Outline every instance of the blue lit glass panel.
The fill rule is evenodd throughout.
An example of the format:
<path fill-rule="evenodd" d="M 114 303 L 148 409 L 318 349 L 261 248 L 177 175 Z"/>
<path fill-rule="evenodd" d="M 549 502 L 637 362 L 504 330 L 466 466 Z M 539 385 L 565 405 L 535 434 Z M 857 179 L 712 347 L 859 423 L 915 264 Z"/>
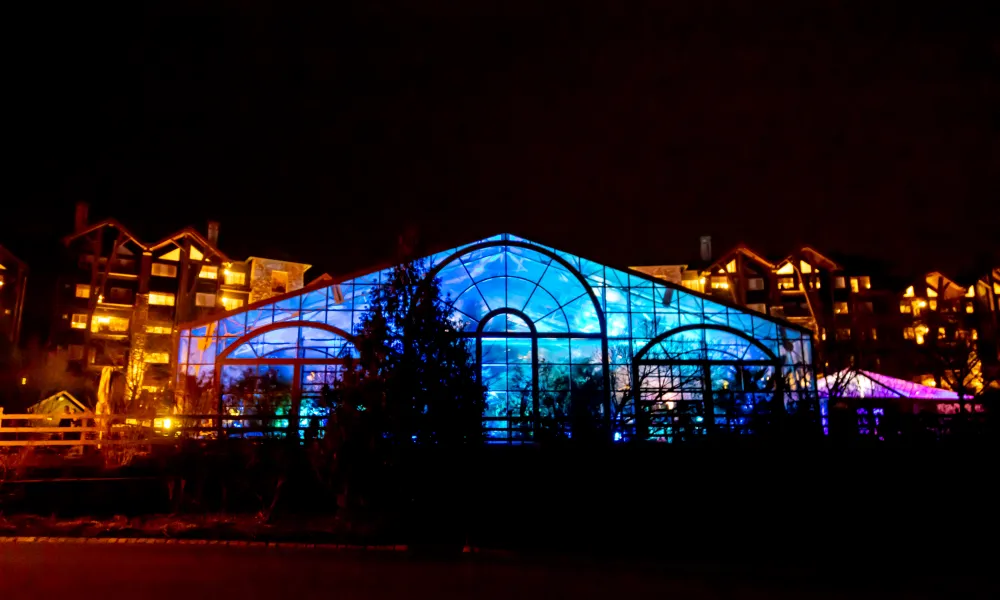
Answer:
<path fill-rule="evenodd" d="M 514 333 L 530 333 L 531 329 L 525 321 L 516 315 L 510 314 L 506 314 L 506 318 L 507 332 Z"/>
<path fill-rule="evenodd" d="M 544 289 L 538 288 L 526 305 L 523 311 L 530 319 L 537 322 L 554 311 L 559 308 L 559 303 Z"/>
<path fill-rule="evenodd" d="M 593 364 L 602 362 L 602 342 L 598 339 L 575 339 L 571 341 L 571 356 L 573 364 Z"/>
<path fill-rule="evenodd" d="M 609 312 L 628 312 L 629 308 L 629 301 L 627 292 L 614 288 L 608 288 L 606 291 L 606 310 Z"/>
<path fill-rule="evenodd" d="M 472 279 L 465 267 L 461 262 L 457 261 L 445 267 L 438 273 L 441 283 L 441 287 L 443 294 L 451 293 L 452 298 L 456 297 L 460 294 L 472 284 Z"/>
<path fill-rule="evenodd" d="M 275 309 L 280 310 L 297 311 L 301 309 L 301 296 L 297 295 L 279 301 L 275 303 Z"/>
<path fill-rule="evenodd" d="M 569 332 L 569 326 L 565 315 L 562 310 L 557 310 L 546 317 L 536 322 L 535 327 L 539 333 L 565 333 Z"/>
<path fill-rule="evenodd" d="M 566 306 L 564 310 L 570 323 L 571 331 L 585 333 L 600 333 L 600 323 L 592 299 L 588 294 L 584 294 Z"/>
<path fill-rule="evenodd" d="M 454 308 L 471 319 L 477 322 L 490 311 L 487 305 L 479 291 L 476 287 L 472 287 L 455 300 Z"/>
<path fill-rule="evenodd" d="M 607 335 L 611 338 L 615 338 L 627 336 L 629 329 L 629 320 L 627 314 L 610 313 L 606 315 L 607 325 Z"/>
<path fill-rule="evenodd" d="M 352 332 L 352 326 L 351 319 L 352 313 L 349 311 L 330 311 L 326 313 L 326 323 L 348 333 Z"/>
<path fill-rule="evenodd" d="M 511 338 L 507 340 L 507 357 L 508 363 L 531 363 L 532 359 L 532 343 L 530 339 L 520 338 Z"/>
<path fill-rule="evenodd" d="M 544 274 L 540 283 L 540 286 L 550 293 L 560 305 L 564 304 L 579 296 L 585 291 L 581 283 L 571 274 L 555 264 L 550 264 L 549 268 Z"/>
<path fill-rule="evenodd" d="M 492 278 L 483 280 L 478 283 L 477 286 L 485 301 L 490 311 L 506 307 L 506 277 L 494 277 Z"/>
<path fill-rule="evenodd" d="M 316 310 L 325 309 L 327 305 L 327 288 L 324 288 L 310 292 L 309 292 L 302 297 L 302 304 L 301 308 L 304 310 Z"/>
<path fill-rule="evenodd" d="M 486 278 L 504 274 L 505 270 L 504 267 L 503 254 L 499 247 L 493 247 L 471 253 L 462 257 L 462 261 L 474 281 L 479 281 Z"/>
<path fill-rule="evenodd" d="M 246 313 L 238 313 L 220 320 L 220 331 L 221 335 L 227 335 L 242 336 L 246 330 Z"/>
<path fill-rule="evenodd" d="M 482 326 L 482 331 L 485 333 L 506 333 L 507 330 L 506 315 L 501 314 L 493 317 Z"/>
<path fill-rule="evenodd" d="M 507 307 L 521 311 L 536 288 L 536 284 L 527 280 L 516 277 L 506 277 L 507 287 Z"/>
<path fill-rule="evenodd" d="M 543 338 L 538 341 L 538 352 L 539 362 L 543 361 L 554 364 L 570 364 L 570 359 L 569 340 L 565 339 L 547 339 Z"/>

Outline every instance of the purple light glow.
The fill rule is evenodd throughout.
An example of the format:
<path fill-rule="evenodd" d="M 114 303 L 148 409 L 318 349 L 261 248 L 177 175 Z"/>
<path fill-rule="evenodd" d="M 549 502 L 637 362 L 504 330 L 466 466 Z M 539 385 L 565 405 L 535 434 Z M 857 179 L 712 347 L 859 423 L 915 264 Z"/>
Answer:
<path fill-rule="evenodd" d="M 849 376 L 846 382 L 843 372 L 830 375 L 821 379 L 816 383 L 821 398 L 828 398 L 830 387 L 839 387 L 839 397 L 854 398 L 908 398 L 926 400 L 957 400 L 958 396 L 953 392 L 923 385 L 867 371 L 859 371 Z"/>

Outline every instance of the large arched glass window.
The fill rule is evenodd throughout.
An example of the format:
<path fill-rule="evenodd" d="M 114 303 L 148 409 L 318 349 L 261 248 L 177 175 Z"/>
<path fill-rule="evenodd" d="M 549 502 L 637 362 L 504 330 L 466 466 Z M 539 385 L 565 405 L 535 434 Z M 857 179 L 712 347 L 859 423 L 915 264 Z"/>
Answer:
<path fill-rule="evenodd" d="M 325 387 L 330 386 L 342 376 L 345 359 L 355 351 L 349 335 L 339 329 L 322 323 L 304 322 L 275 323 L 256 330 L 251 334 L 237 340 L 218 356 L 216 368 L 218 388 L 221 392 L 222 411 L 244 414 L 255 412 L 272 412 L 284 415 L 295 406 L 303 418 L 323 415 L 321 396 Z"/>
<path fill-rule="evenodd" d="M 633 381 L 637 382 L 637 409 L 635 413 L 636 434 L 641 439 L 670 442 L 691 440 L 714 430 L 742 434 L 751 433 L 763 423 L 774 410 L 784 410 L 780 360 L 758 342 L 733 329 L 719 326 L 692 326 L 670 331 L 654 339 L 636 354 L 633 366 Z"/>
<path fill-rule="evenodd" d="M 533 440 L 544 426 L 567 435 L 572 435 L 569 425 L 573 411 L 587 411 L 595 424 L 605 417 L 606 352 L 602 342 L 604 324 L 599 305 L 591 289 L 573 267 L 555 255 L 519 245 L 494 244 L 472 249 L 442 262 L 432 274 L 440 279 L 442 294 L 452 305 L 463 336 L 474 338 L 483 381 L 488 389 L 484 423 L 489 441 L 519 443 Z"/>

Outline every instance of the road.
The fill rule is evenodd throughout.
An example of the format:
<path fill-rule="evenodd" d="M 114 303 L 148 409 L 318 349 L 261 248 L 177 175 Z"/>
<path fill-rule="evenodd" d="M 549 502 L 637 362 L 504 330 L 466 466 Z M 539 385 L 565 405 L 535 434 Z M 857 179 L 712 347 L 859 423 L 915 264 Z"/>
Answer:
<path fill-rule="evenodd" d="M 617 598 L 853 598 L 931 597 L 929 587 L 919 594 L 887 587 L 833 590 L 815 580 L 764 580 L 722 574 L 716 569 L 663 569 L 595 561 L 490 559 L 483 558 L 444 560 L 417 559 L 400 553 L 371 552 L 359 553 L 331 550 L 149 544 L 0 543 L 0 598 L 17 598 L 168 598 L 172 600 L 265 598 L 281 600 L 297 600 L 301 598 L 378 599 L 432 598 L 438 600 L 463 598 L 517 600 L 532 598 L 610 599 Z"/>

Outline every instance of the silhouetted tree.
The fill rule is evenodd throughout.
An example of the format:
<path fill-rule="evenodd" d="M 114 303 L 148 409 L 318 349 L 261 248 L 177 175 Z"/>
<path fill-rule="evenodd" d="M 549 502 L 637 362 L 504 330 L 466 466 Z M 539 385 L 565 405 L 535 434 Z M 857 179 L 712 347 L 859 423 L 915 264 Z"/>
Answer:
<path fill-rule="evenodd" d="M 393 269 L 387 282 L 371 288 L 368 312 L 362 317 L 356 336 L 357 357 L 350 358 L 344 378 L 335 386 L 334 394 L 339 425 L 371 439 L 372 445 L 403 446 L 418 444 L 455 445 L 478 444 L 483 439 L 482 417 L 485 393 L 468 339 L 458 336 L 460 330 L 449 301 L 440 297 L 440 281 L 426 277 L 426 269 L 414 263 L 407 263 Z"/>

